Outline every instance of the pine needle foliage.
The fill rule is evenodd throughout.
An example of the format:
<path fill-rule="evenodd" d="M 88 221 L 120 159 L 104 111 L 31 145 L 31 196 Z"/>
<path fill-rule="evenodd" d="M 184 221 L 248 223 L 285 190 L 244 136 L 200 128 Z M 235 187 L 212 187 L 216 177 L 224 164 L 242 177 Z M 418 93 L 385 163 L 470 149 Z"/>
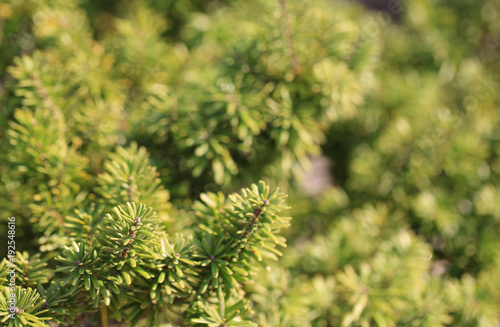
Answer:
<path fill-rule="evenodd" d="M 221 226 L 214 235 L 202 230 L 186 237 L 179 234 L 170 237 L 162 230 L 162 221 L 153 210 L 145 205 L 128 202 L 125 207 L 117 206 L 112 214 L 106 214 L 95 226 L 92 233 L 71 234 L 73 241 L 65 247 L 55 259 L 57 268 L 53 275 L 38 254 L 29 258 L 27 253 L 16 253 L 16 263 L 18 285 L 15 289 L 17 302 L 16 310 L 29 310 L 16 312 L 14 320 L 5 315 L 3 322 L 16 327 L 20 323 L 32 326 L 46 326 L 46 320 L 58 323 L 69 323 L 79 316 L 100 312 L 107 321 L 107 314 L 118 322 L 123 321 L 135 326 L 144 318 L 148 326 L 158 325 L 165 319 L 174 324 L 180 323 L 210 325 L 215 319 L 230 326 L 255 326 L 240 317 L 248 309 L 243 286 L 251 281 L 256 271 L 256 262 L 267 268 L 269 260 L 276 260 L 281 253 L 275 249 L 276 245 L 284 246 L 284 239 L 278 236 L 279 230 L 289 226 L 288 218 L 279 216 L 279 212 L 287 207 L 282 204 L 284 195 L 261 182 L 248 189 L 243 189 L 241 194 L 232 194 L 224 205 L 224 213 L 216 221 L 212 219 L 204 221 L 206 229 Z M 11 291 L 6 278 L 2 288 L 8 298 Z M 8 303 L 2 296 L 2 310 L 7 314 Z M 2 263 L 3 269 L 10 266 L 6 258 Z M 92 217 L 87 213 L 76 212 L 81 217 Z M 38 291 L 29 287 L 37 285 Z M 209 200 L 209 194 L 202 197 Z M 74 224 L 77 218 L 69 220 Z"/>

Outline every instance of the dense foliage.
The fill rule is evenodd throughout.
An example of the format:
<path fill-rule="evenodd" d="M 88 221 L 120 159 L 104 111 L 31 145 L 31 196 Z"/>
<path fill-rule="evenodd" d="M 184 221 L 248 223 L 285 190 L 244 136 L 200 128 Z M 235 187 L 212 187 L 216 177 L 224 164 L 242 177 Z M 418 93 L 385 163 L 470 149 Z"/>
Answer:
<path fill-rule="evenodd" d="M 387 8 L 375 13 L 349 2 L 277 0 L 229 1 L 173 0 L 136 0 L 128 2 L 85 0 L 7 0 L 0 3 L 0 226 L 3 261 L 0 265 L 0 324 L 8 326 L 110 326 L 114 325 L 171 326 L 382 326 L 498 326 L 500 320 L 500 212 L 495 200 L 500 199 L 500 142 L 499 89 L 500 4 L 495 0 L 466 1 L 388 1 Z M 11 298 L 16 298 L 16 306 L 9 311 Z M 6 244 L 15 239 L 15 251 Z M 317 167 L 326 162 L 326 172 Z"/>

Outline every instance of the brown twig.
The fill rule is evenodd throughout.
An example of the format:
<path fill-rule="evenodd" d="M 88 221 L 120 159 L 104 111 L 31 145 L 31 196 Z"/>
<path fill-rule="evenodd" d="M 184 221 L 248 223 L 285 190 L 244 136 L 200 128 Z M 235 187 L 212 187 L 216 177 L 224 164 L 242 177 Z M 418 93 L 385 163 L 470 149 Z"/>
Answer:
<path fill-rule="evenodd" d="M 128 176 L 128 194 L 129 198 L 128 202 L 135 202 L 134 199 L 134 192 L 135 190 L 132 185 L 133 179 L 133 177 L 132 176 Z"/>
<path fill-rule="evenodd" d="M 56 106 L 42 82 L 39 75 L 36 73 L 32 73 L 31 76 L 32 79 L 37 92 L 41 97 L 45 104 L 51 111 L 51 112 L 54 116 L 54 119 L 57 120 L 61 118 L 61 116 Z"/>
<path fill-rule="evenodd" d="M 290 24 L 288 12 L 286 6 L 286 0 L 278 0 L 280 4 L 282 13 L 282 17 L 284 22 L 287 39 L 291 54 L 291 61 L 292 69 L 295 75 L 299 75 L 301 72 L 301 70 L 296 54 L 294 41 L 293 34 Z"/>
<path fill-rule="evenodd" d="M 259 208 L 255 208 L 253 212 L 254 216 L 245 228 L 245 229 L 240 238 L 236 246 L 237 246 L 237 252 L 236 256 L 239 256 L 242 250 L 246 245 L 248 241 L 248 236 L 249 236 L 253 233 L 253 229 L 254 225 L 257 223 L 259 216 L 262 214 L 264 207 L 270 202 L 266 199 L 263 204 Z M 245 246 L 242 246 L 243 242 L 245 242 Z"/>
<path fill-rule="evenodd" d="M 54 216 L 57 220 L 59 224 L 63 225 L 64 224 L 64 220 L 62 216 L 54 207 L 50 206 L 49 205 L 48 209 L 50 213 L 54 215 Z"/>

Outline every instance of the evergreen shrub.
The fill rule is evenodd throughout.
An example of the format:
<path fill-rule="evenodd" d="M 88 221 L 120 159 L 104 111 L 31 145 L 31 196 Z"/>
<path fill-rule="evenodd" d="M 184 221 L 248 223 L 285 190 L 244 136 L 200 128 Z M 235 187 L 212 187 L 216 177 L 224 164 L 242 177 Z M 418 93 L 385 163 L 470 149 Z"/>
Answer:
<path fill-rule="evenodd" d="M 0 326 L 208 326 L 317 327 L 340 326 L 498 326 L 500 319 L 500 212 L 498 208 L 500 173 L 499 81 L 500 5 L 496 0 L 467 1 L 389 0 L 386 8 L 374 13 L 352 2 L 317 0 L 224 0 L 135 0 L 127 2 L 88 0 L 6 0 L 0 3 L 0 239 L 3 260 L 0 264 Z"/>

